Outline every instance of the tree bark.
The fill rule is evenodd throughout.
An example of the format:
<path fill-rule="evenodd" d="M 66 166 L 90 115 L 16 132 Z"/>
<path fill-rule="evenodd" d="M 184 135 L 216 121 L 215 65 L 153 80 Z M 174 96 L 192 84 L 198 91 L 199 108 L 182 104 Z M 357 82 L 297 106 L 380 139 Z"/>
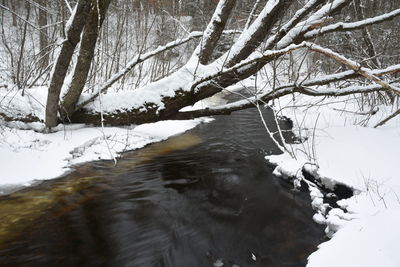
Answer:
<path fill-rule="evenodd" d="M 233 51 L 232 56 L 230 56 L 226 65 L 230 67 L 247 58 L 250 54 L 254 52 L 270 33 L 273 27 L 276 23 L 282 17 L 285 12 L 285 9 L 287 9 L 293 1 L 289 0 L 276 0 L 277 3 L 270 9 L 268 8 L 268 4 L 275 1 L 269 0 L 264 9 L 259 16 L 248 29 L 250 35 L 244 35 L 240 37 L 238 42 L 239 46 L 237 50 L 234 47 Z M 264 16 L 263 12 L 267 12 Z M 241 39 L 243 40 L 241 43 Z"/>
<path fill-rule="evenodd" d="M 204 65 L 208 63 L 217 44 L 220 38 L 222 33 L 236 3 L 236 0 L 221 0 L 217 7 L 217 11 L 214 15 L 211 22 L 205 31 L 204 36 L 201 42 L 200 47 L 200 52 L 199 59 L 200 63 Z"/>
<path fill-rule="evenodd" d="M 46 27 L 48 23 L 46 8 L 47 6 L 47 0 L 37 0 L 37 3 L 40 5 L 38 13 L 38 24 L 40 29 L 39 36 L 39 40 L 40 54 L 39 52 L 40 60 L 40 68 L 44 70 L 49 64 L 49 49 L 48 47 L 49 43 L 48 38 L 48 31 Z"/>
<path fill-rule="evenodd" d="M 15 27 L 17 26 L 17 16 L 15 15 L 16 11 L 15 1 L 11 1 L 11 9 L 15 12 L 13 13 L 12 14 L 12 26 Z"/>
<path fill-rule="evenodd" d="M 45 123 L 48 128 L 55 127 L 58 123 L 58 107 L 60 96 L 60 92 L 65 78 L 76 46 L 80 40 L 80 36 L 86 21 L 91 5 L 91 1 L 85 0 L 79 0 L 76 7 L 76 11 L 73 17 L 67 32 L 66 40 L 62 42 L 61 50 L 53 67 L 53 72 L 48 90 L 48 94 L 46 108 Z"/>
<path fill-rule="evenodd" d="M 63 98 L 60 108 L 61 119 L 64 120 L 68 119 L 69 115 L 73 113 L 76 105 L 83 90 L 90 68 L 94 55 L 96 44 L 101 26 L 104 20 L 106 12 L 111 1 L 112 0 L 105 0 L 99 1 L 97 6 L 97 0 L 95 0 L 93 4 L 83 30 L 78 57 L 71 84 L 66 94 Z"/>

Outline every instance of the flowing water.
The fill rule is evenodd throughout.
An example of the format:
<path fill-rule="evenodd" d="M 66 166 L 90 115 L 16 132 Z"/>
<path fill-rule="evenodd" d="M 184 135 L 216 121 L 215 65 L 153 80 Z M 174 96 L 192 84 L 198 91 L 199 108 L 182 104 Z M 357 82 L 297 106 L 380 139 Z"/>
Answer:
<path fill-rule="evenodd" d="M 266 153 L 278 153 L 277 149 L 263 127 L 256 110 L 247 110 L 234 113 L 230 116 L 221 116 L 211 123 L 203 124 L 185 134 L 125 155 L 118 163 L 117 168 L 109 161 L 94 162 L 78 167 L 76 171 L 62 178 L 0 198 L 0 257 L 0 266 L 172 266 L 305 266 L 307 256 L 315 250 L 324 234 L 322 228 L 313 222 L 309 198 L 307 192 L 293 192 L 290 185 L 273 176 L 271 167 L 266 164 L 264 157 Z M 266 111 L 266 121 L 273 125 L 272 115 Z"/>

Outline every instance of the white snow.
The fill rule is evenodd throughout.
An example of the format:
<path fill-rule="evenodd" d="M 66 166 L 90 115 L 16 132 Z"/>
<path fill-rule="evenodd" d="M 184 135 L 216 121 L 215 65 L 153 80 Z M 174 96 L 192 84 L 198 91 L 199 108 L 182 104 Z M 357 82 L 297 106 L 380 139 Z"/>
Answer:
<path fill-rule="evenodd" d="M 59 125 L 56 132 L 44 134 L 42 130 L 46 127 L 41 123 L 1 122 L 0 131 L 0 160 L 1 164 L 0 187 L 1 194 L 1 187 L 13 185 L 28 185 L 37 180 L 41 180 L 55 178 L 73 169 L 73 165 L 89 161 L 104 159 L 113 159 L 119 156 L 121 152 L 140 148 L 148 144 L 161 141 L 171 136 L 179 134 L 192 128 L 209 119 L 197 119 L 185 121 L 165 121 L 140 125 L 136 127 L 134 125 L 126 127 L 91 127 L 77 124 L 71 125 Z M 30 114 L 37 116 L 42 120 L 44 116 L 44 105 L 46 98 L 43 88 L 27 90 L 26 96 L 21 96 L 20 92 L 8 91 L 2 88 L 0 92 L 1 107 L 0 112 L 10 115 L 20 114 L 22 116 Z"/>
<path fill-rule="evenodd" d="M 400 147 L 400 118 L 396 118 L 390 121 L 385 125 L 376 129 L 371 127 L 393 111 L 384 106 L 379 106 L 378 112 L 373 115 L 366 115 L 369 110 L 359 111 L 359 104 L 353 97 L 328 98 L 293 95 L 280 99 L 278 105 L 283 108 L 281 114 L 293 119 L 296 134 L 302 138 L 309 137 L 304 143 L 293 145 L 297 160 L 293 159 L 287 154 L 268 156 L 267 160 L 277 165 L 275 173 L 284 177 L 297 177 L 302 167 L 312 168 L 313 174 L 320 178 L 327 187 L 332 187 L 339 182 L 355 189 L 356 194 L 349 199 L 342 200 L 337 203 L 345 210 L 337 208 L 330 210 L 328 214 L 324 213 L 322 200 L 314 190 L 311 191 L 312 205 L 317 212 L 313 219 L 317 222 L 326 225 L 326 234 L 332 238 L 328 241 L 320 245 L 318 250 L 311 255 L 307 266 L 316 267 L 322 266 L 361 267 L 377 266 L 396 267 L 400 266 L 400 255 L 398 251 L 400 216 L 400 167 L 398 163 Z M 307 165 L 307 163 L 317 164 L 318 168 L 313 165 Z"/>
<path fill-rule="evenodd" d="M 400 236 L 398 228 L 400 224 L 400 208 L 390 209 L 382 210 L 373 215 L 358 219 L 347 221 L 334 236 L 331 240 L 320 245 L 319 250 L 311 255 L 309 259 L 308 267 L 332 266 L 350 267 L 366 267 L 370 266 L 389 267 L 400 266 L 400 260 L 399 247 L 398 243 Z"/>
<path fill-rule="evenodd" d="M 190 121 L 166 121 L 155 123 L 145 124 L 135 127 L 107 127 L 103 128 L 82 126 L 80 127 L 69 127 L 54 133 L 45 134 L 31 130 L 24 130 L 7 127 L 3 127 L 1 131 L 0 152 L 1 171 L 0 186 L 21 184 L 28 185 L 37 180 L 42 180 L 55 178 L 73 169 L 73 165 L 89 161 L 104 159 L 111 159 L 119 156 L 121 152 L 140 148 L 148 144 L 161 141 L 171 136 L 179 134 L 194 127 L 205 120 L 198 119 Z"/>

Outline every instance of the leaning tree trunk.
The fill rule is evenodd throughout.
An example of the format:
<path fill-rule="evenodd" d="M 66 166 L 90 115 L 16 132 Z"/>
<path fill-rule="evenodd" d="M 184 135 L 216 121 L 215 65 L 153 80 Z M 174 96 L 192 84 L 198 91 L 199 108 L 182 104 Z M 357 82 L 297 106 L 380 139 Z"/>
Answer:
<path fill-rule="evenodd" d="M 236 64 L 245 59 L 256 50 L 259 46 L 271 32 L 273 27 L 277 22 L 284 15 L 286 10 L 293 2 L 292 0 L 283 0 L 279 1 L 268 1 L 264 8 L 261 12 L 256 20 L 250 25 L 249 29 L 246 30 L 246 34 L 240 36 L 238 41 L 235 44 L 232 50 L 232 52 L 227 62 L 227 67 L 231 67 Z"/>
<path fill-rule="evenodd" d="M 68 120 L 70 114 L 74 112 L 76 104 L 77 103 L 85 85 L 94 55 L 96 44 L 101 26 L 104 20 L 106 12 L 111 1 L 112 0 L 105 0 L 101 1 L 95 2 L 91 9 L 83 31 L 76 66 L 74 70 L 72 81 L 66 94 L 63 98 L 60 108 L 61 120 Z"/>
<path fill-rule="evenodd" d="M 200 49 L 199 62 L 204 65 L 209 63 L 209 61 L 225 27 L 229 17 L 236 3 L 236 0 L 223 0 L 219 2 L 217 8 L 217 12 L 215 12 L 211 21 L 206 29 L 199 48 Z"/>
<path fill-rule="evenodd" d="M 164 97 L 162 101 L 164 108 L 160 110 L 158 105 L 150 102 L 144 103 L 141 107 L 128 110 L 118 111 L 102 114 L 103 121 L 99 120 L 101 114 L 87 110 L 84 107 L 75 112 L 71 118 L 72 122 L 80 122 L 98 125 L 102 122 L 106 124 L 115 125 L 138 124 L 162 120 L 180 118 L 179 110 L 186 106 L 191 105 L 200 100 L 211 96 L 225 88 L 254 74 L 266 64 L 276 58 L 276 56 L 271 56 L 255 62 L 244 67 L 232 70 L 220 75 L 212 80 L 197 84 L 189 91 L 177 87 L 175 91 L 175 96 L 171 97 Z M 234 65 L 247 58 L 271 32 L 272 28 L 285 12 L 285 8 L 292 2 L 288 0 L 282 0 L 280 1 L 269 1 L 270 5 L 266 5 L 264 10 L 248 29 L 233 46 L 234 53 L 228 53 L 228 61 L 229 65 Z M 276 38 L 272 38 L 270 45 L 281 49 L 286 47 L 294 42 L 300 42 L 305 39 L 304 35 L 313 28 L 310 26 L 299 26 L 298 22 L 320 5 L 324 1 L 318 0 L 311 0 L 309 5 L 305 8 L 297 13 L 289 22 L 282 27 L 283 31 L 275 33 Z M 329 3 L 322 7 L 317 14 L 312 18 L 319 20 L 343 8 L 348 1 L 341 1 L 337 0 L 333 5 Z M 291 41 L 283 40 L 285 36 L 289 36 Z M 209 27 L 213 24 L 211 20 Z M 301 30 L 295 27 L 300 27 Z"/>
<path fill-rule="evenodd" d="M 350 0 L 310 0 L 280 27 L 274 31 L 274 27 L 283 16 L 285 11 L 292 1 L 286 0 L 269 0 L 256 20 L 243 33 L 227 53 L 207 66 L 196 61 L 192 61 L 173 74 L 146 87 L 122 94 L 132 98 L 125 99 L 123 107 L 106 110 L 100 110 L 97 103 L 91 103 L 99 94 L 92 96 L 88 102 L 80 103 L 70 118 L 71 122 L 80 122 L 98 125 L 103 124 L 118 125 L 135 124 L 170 119 L 190 118 L 190 114 L 198 117 L 199 113 L 187 113 L 179 111 L 184 107 L 215 94 L 227 87 L 256 73 L 259 69 L 278 57 L 300 48 L 316 49 L 313 45 L 305 41 L 324 33 L 342 30 L 360 29 L 362 25 L 366 26 L 375 21 L 383 21 L 399 15 L 400 10 L 384 16 L 355 23 L 339 23 L 320 28 L 333 15 L 349 4 Z M 213 49 L 215 40 L 219 39 L 221 32 L 216 20 L 223 18 L 228 19 L 226 12 L 230 13 L 232 8 L 224 4 L 234 4 L 234 0 L 222 0 L 207 28 L 205 37 L 191 60 L 203 59 L 203 63 L 209 62 L 209 51 L 202 50 L 207 46 Z M 314 93 L 299 85 L 294 84 L 292 89 L 278 91 L 272 90 L 270 95 L 262 100 L 269 100 L 295 91 L 307 94 Z M 121 77 L 136 64 L 141 62 L 145 59 L 139 56 L 121 72 Z M 343 75 L 342 79 L 351 75 L 363 76 L 356 64 L 351 68 L 354 72 Z M 107 88 L 117 80 L 120 75 L 118 72 L 116 77 L 109 79 L 102 88 Z M 102 97 L 102 102 L 108 98 L 112 103 L 120 100 L 115 98 L 111 93 Z M 261 56 L 257 49 L 264 40 L 266 51 L 262 51 Z M 369 76 L 376 82 L 384 83 L 375 75 Z M 141 99 L 150 92 L 149 99 Z M 327 49 L 321 53 L 330 53 Z M 197 66 L 200 70 L 196 76 Z M 246 101 L 245 105 L 252 105 Z M 202 115 L 207 114 L 207 109 L 205 111 Z M 153 53 L 148 53 L 147 57 Z M 159 48 L 155 50 L 163 50 Z"/>
<path fill-rule="evenodd" d="M 48 94 L 46 106 L 46 111 L 45 122 L 47 127 L 55 127 L 58 123 L 58 104 L 59 102 L 61 89 L 63 84 L 76 46 L 80 40 L 80 36 L 86 21 L 91 5 L 91 1 L 87 0 L 79 0 L 74 11 L 75 12 L 71 19 L 69 27 L 66 34 L 66 38 L 63 42 L 58 56 L 53 69 L 49 87 L 48 90 Z"/>

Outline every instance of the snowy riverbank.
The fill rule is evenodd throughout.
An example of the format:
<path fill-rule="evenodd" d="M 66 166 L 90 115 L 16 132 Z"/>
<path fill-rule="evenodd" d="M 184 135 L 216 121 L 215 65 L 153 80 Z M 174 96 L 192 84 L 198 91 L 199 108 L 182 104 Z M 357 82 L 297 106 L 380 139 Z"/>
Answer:
<path fill-rule="evenodd" d="M 116 158 L 123 152 L 140 148 L 151 143 L 162 141 L 171 136 L 182 133 L 196 126 L 205 120 L 198 119 L 189 121 L 167 121 L 145 124 L 135 127 L 89 127 L 81 125 L 67 126 L 60 126 L 59 131 L 53 133 L 45 134 L 32 130 L 21 130 L 21 128 L 8 127 L 14 125 L 2 126 L 0 146 L 0 160 L 2 164 L 0 183 L 0 194 L 7 188 L 24 185 L 28 186 L 39 180 L 53 179 L 73 169 L 73 165 L 95 160 Z M 37 129 L 44 126 L 40 124 L 31 125 Z"/>
<path fill-rule="evenodd" d="M 123 152 L 140 148 L 151 143 L 158 142 L 191 129 L 200 123 L 210 120 L 209 118 L 181 121 L 163 121 L 136 126 L 134 125 L 122 127 L 95 127 L 81 124 L 63 125 L 57 126 L 52 133 L 42 133 L 45 127 L 43 123 L 37 122 L 33 123 L 11 122 L 0 121 L 0 159 L 1 165 L 0 188 L 0 195 L 11 188 L 31 185 L 38 181 L 55 178 L 73 169 L 74 165 L 96 160 L 103 160 L 116 159 Z M 24 96 L 18 91 L 9 90 L 5 88 L 0 88 L 0 112 L 11 117 L 24 117 L 30 115 L 44 120 L 45 110 L 42 103 L 46 103 L 47 91 L 46 87 L 37 87 L 26 91 Z"/>
<path fill-rule="evenodd" d="M 0 122 L 0 160 L 1 164 L 0 189 L 0 194 L 11 188 L 30 185 L 38 181 L 55 178 L 73 169 L 73 165 L 95 160 L 116 158 L 123 152 L 140 148 L 148 144 L 164 140 L 171 136 L 183 133 L 208 119 L 198 119 L 183 121 L 164 121 L 137 126 L 117 127 L 93 127 L 82 125 L 59 125 L 55 132 L 45 134 L 41 132 L 44 128 L 44 123 Z M 4 89 L 1 92 L 2 113 L 24 115 L 31 114 L 40 118 L 44 119 L 44 107 L 39 104 L 45 102 L 46 94 L 42 87 L 28 91 L 23 98 L 20 93 L 11 93 Z"/>
<path fill-rule="evenodd" d="M 385 266 L 389 267 L 400 266 L 400 256 L 397 252 L 397 241 L 400 237 L 400 231 L 396 228 L 400 223 L 400 186 L 398 158 L 397 154 L 400 149 L 400 118 L 395 118 L 383 126 L 375 129 L 370 127 L 392 112 L 382 105 L 372 111 L 360 111 L 357 101 L 353 98 L 332 99 L 301 96 L 289 96 L 275 102 L 275 108 L 279 114 L 290 118 L 294 124 L 294 133 L 305 142 L 289 146 L 296 156 L 296 161 L 287 154 L 268 156 L 267 160 L 276 165 L 275 174 L 287 177 L 299 176 L 303 167 L 312 172 L 327 187 L 333 187 L 336 183 L 344 184 L 354 189 L 356 194 L 352 197 L 338 202 L 340 208 L 329 209 L 322 201 L 321 194 L 315 188 L 311 190 L 312 205 L 316 210 L 315 221 L 325 224 L 327 235 L 334 235 L 330 240 L 320 245 L 319 249 L 310 256 L 308 266 L 352 266 Z M 136 149 L 181 133 L 209 119 L 198 119 L 189 121 L 168 121 L 125 127 L 93 127 L 82 125 L 59 126 L 56 132 L 44 134 L 40 132 L 45 125 L 37 123 L 2 122 L 0 130 L 0 159 L 2 163 L 0 182 L 0 192 L 14 186 L 28 186 L 39 180 L 55 178 L 73 169 L 74 164 L 103 159 L 113 159 L 124 151 Z M 44 111 L 40 103 L 44 101 L 45 95 L 40 88 L 29 92 L 28 96 L 22 97 L 18 94 L 10 95 L 4 90 L 2 96 L 3 107 L 12 114 L 33 115 L 43 119 Z M 216 97 L 201 105 L 221 105 L 221 98 Z"/>
<path fill-rule="evenodd" d="M 38 180 L 43 180 L 57 177 L 73 169 L 73 165 L 95 160 L 116 158 L 120 153 L 140 148 L 148 144 L 164 140 L 171 136 L 184 132 L 194 127 L 204 120 L 198 120 L 189 121 L 166 121 L 127 127 L 88 127 L 83 125 L 65 126 L 59 126 L 59 131 L 53 133 L 45 134 L 32 130 L 21 130 L 21 128 L 12 128 L 7 126 L 16 126 L 15 123 L 2 126 L 0 146 L 0 160 L 2 164 L 0 187 L 8 187 L 22 184 L 27 186 Z M 38 124 L 30 125 L 39 130 L 44 125 Z"/>
<path fill-rule="evenodd" d="M 298 160 L 293 159 L 287 154 L 267 157 L 267 160 L 276 165 L 275 173 L 282 176 L 297 176 L 302 172 L 298 170 L 303 167 L 312 172 L 314 176 L 318 177 L 325 186 L 331 187 L 338 183 L 344 184 L 354 189 L 355 195 L 351 198 L 339 201 L 338 205 L 343 209 L 336 208 L 329 210 L 320 197 L 319 193 L 312 189 L 313 206 L 317 211 L 314 219 L 318 222 L 326 225 L 326 231 L 328 235 L 333 235 L 332 239 L 320 245 L 318 250 L 309 257 L 308 267 L 332 266 L 351 267 L 385 266 L 390 267 L 400 266 L 400 256 L 397 243 L 400 238 L 400 232 L 397 227 L 400 223 L 400 167 L 398 163 L 400 147 L 400 119 L 396 118 L 379 128 L 370 127 L 394 111 L 387 110 L 383 105 L 373 111 L 360 112 L 358 102 L 353 98 L 312 98 L 304 96 L 282 98 L 278 104 L 283 107 L 280 114 L 289 117 L 294 123 L 294 131 L 301 138 L 308 139 L 303 143 L 290 146 Z"/>

